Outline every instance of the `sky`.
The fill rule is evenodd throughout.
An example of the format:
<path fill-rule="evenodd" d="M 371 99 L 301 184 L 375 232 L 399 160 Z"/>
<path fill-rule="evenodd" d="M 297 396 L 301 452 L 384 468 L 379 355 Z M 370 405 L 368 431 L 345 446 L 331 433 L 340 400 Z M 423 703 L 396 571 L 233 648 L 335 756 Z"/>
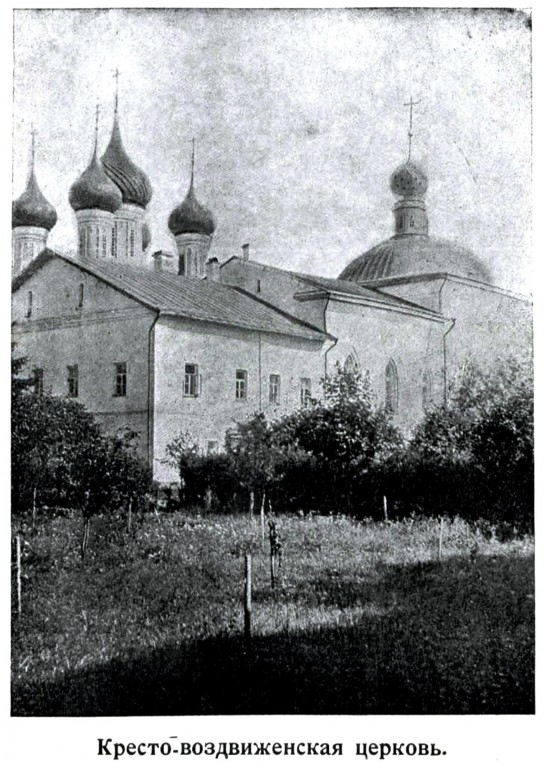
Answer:
<path fill-rule="evenodd" d="M 491 270 L 496 284 L 523 293 L 531 292 L 531 36 L 527 14 L 518 10 L 414 9 L 176 10 L 18 10 L 14 11 L 13 196 L 25 189 L 32 123 L 36 130 L 36 170 L 41 189 L 60 215 L 48 244 L 64 253 L 76 251 L 76 223 L 68 202 L 68 189 L 91 159 L 96 103 L 100 102 L 99 149 L 104 151 L 113 125 L 114 69 L 119 68 L 119 105 L 122 136 L 129 155 L 149 176 L 154 192 L 148 211 L 153 250 L 176 248 L 167 226 L 168 214 L 183 198 L 189 185 L 191 138 L 196 140 L 195 186 L 198 199 L 212 210 L 217 224 L 210 254 L 223 261 L 250 242 L 251 258 L 271 265 L 336 277 L 351 259 L 393 234 L 391 171 L 407 157 L 408 98 L 415 99 L 412 156 L 429 176 L 427 203 L 430 233 L 471 247 Z"/>

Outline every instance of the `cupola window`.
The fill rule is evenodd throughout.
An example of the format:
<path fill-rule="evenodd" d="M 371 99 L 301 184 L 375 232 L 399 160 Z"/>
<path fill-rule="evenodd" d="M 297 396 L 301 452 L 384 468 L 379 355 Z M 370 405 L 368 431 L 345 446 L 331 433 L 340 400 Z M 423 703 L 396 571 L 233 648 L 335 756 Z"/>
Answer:
<path fill-rule="evenodd" d="M 135 253 L 135 239 L 134 230 L 135 229 L 131 228 L 130 233 L 130 258 L 134 257 Z"/>

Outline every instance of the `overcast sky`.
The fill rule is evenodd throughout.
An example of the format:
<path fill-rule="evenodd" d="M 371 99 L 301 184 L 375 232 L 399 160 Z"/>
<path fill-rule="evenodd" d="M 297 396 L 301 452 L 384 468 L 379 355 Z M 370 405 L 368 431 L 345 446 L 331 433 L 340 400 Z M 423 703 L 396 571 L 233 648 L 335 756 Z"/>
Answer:
<path fill-rule="evenodd" d="M 14 132 L 13 195 L 21 194 L 26 180 L 31 122 L 37 129 L 37 176 L 43 191 L 56 208 L 60 218 L 50 237 L 50 245 L 62 251 L 75 251 L 75 218 L 68 204 L 68 189 L 90 160 L 96 101 L 101 103 L 99 150 L 105 149 L 113 123 L 114 69 L 119 66 L 121 130 L 128 154 L 149 176 L 155 192 L 148 210 L 154 249 L 175 249 L 166 224 L 169 212 L 185 196 L 189 180 L 191 137 L 196 137 L 196 189 L 198 198 L 213 211 L 217 225 L 211 252 L 222 261 L 250 241 L 253 259 L 279 266 L 335 277 L 350 260 L 392 234 L 390 173 L 407 155 L 408 110 L 402 104 L 412 95 L 415 100 L 413 156 L 430 176 L 427 203 L 431 234 L 453 239 L 472 248 L 492 270 L 497 284 L 527 293 L 531 288 L 530 250 L 531 110 L 530 30 L 523 12 L 454 10 L 212 10 L 159 10 L 15 11 Z"/>

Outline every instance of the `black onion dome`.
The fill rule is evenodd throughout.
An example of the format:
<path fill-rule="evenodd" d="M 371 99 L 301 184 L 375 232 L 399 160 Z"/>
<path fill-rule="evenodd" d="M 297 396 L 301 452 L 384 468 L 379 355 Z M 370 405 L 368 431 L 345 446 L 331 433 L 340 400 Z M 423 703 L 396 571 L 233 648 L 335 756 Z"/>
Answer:
<path fill-rule="evenodd" d="M 75 211 L 87 209 L 96 209 L 113 213 L 122 205 L 122 196 L 118 187 L 114 184 L 106 173 L 102 164 L 95 152 L 89 165 L 71 187 L 69 193 L 69 203 Z"/>
<path fill-rule="evenodd" d="M 215 230 L 215 222 L 212 213 L 205 207 L 199 203 L 194 192 L 193 182 L 191 181 L 190 187 L 184 200 L 171 213 L 168 220 L 168 226 L 174 236 L 189 233 L 201 234 L 211 236 Z"/>
<path fill-rule="evenodd" d="M 54 227 L 57 221 L 57 214 L 55 209 L 47 200 L 40 189 L 35 176 L 33 168 L 30 173 L 26 188 L 22 195 L 18 199 L 12 203 L 12 228 L 27 226 L 37 227 L 45 229 L 49 231 Z"/>
<path fill-rule="evenodd" d="M 403 197 L 413 197 L 420 198 L 424 196 L 428 185 L 428 180 L 425 174 L 420 167 L 413 162 L 409 160 L 395 169 L 390 179 L 390 187 L 394 194 Z"/>
<path fill-rule="evenodd" d="M 394 237 L 381 243 L 359 256 L 346 266 L 338 278 L 358 282 L 363 282 L 387 278 L 438 273 L 446 273 L 457 276 L 470 278 L 487 283 L 491 283 L 491 275 L 488 269 L 475 255 L 471 250 L 445 240 L 424 235 L 415 235 L 408 237 Z"/>
<path fill-rule="evenodd" d="M 128 156 L 123 146 L 118 121 L 116 116 L 110 141 L 101 159 L 106 173 L 119 189 L 122 195 L 123 203 L 133 204 L 145 209 L 152 196 L 152 188 L 149 180 L 145 173 L 136 166 Z"/>

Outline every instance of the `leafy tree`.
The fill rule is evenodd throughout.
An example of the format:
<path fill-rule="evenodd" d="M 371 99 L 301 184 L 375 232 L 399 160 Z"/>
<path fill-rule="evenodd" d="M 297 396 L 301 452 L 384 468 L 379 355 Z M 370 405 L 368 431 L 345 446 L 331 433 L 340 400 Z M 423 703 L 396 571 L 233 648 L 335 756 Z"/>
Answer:
<path fill-rule="evenodd" d="M 12 364 L 12 500 L 14 511 L 20 512 L 29 507 L 36 493 L 42 505 L 84 507 L 97 511 L 103 507 L 115 508 L 132 495 L 141 494 L 150 482 L 150 472 L 136 454 L 133 445 L 133 435 L 104 436 L 93 416 L 79 403 L 69 399 L 36 394 L 29 388 L 34 380 L 21 377 L 24 361 L 16 358 Z"/>
<path fill-rule="evenodd" d="M 493 368 L 485 369 L 471 362 L 463 366 L 450 392 L 448 403 L 429 411 L 417 429 L 405 452 L 398 455 L 382 469 L 382 481 L 396 497 L 398 504 L 405 512 L 414 508 L 430 514 L 457 513 L 470 518 L 482 517 L 531 525 L 533 501 L 533 451 L 534 445 L 532 372 L 529 366 L 512 360 L 506 360 Z"/>
<path fill-rule="evenodd" d="M 314 471 L 314 485 L 319 495 L 319 507 L 327 506 L 332 509 L 349 511 L 359 504 L 364 493 L 364 478 L 373 464 L 397 448 L 403 442 L 400 433 L 392 424 L 389 416 L 383 408 L 374 407 L 368 378 L 358 373 L 346 372 L 338 365 L 335 373 L 323 381 L 324 400 L 285 417 L 274 429 L 275 439 L 279 446 L 298 452 L 297 463 L 301 464 L 301 453 L 313 458 L 306 465 Z"/>

